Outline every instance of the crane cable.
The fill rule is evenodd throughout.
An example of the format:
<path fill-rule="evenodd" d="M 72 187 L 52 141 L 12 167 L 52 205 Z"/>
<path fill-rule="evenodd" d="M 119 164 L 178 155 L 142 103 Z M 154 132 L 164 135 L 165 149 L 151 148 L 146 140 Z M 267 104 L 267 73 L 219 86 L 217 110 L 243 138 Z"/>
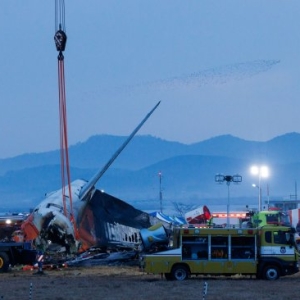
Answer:
<path fill-rule="evenodd" d="M 59 106 L 60 128 L 60 150 L 61 168 L 62 190 L 62 194 L 64 214 L 72 223 L 73 225 L 75 236 L 77 235 L 76 223 L 74 219 L 73 210 L 72 200 L 71 181 L 69 159 L 68 147 L 67 126 L 67 119 L 66 96 L 65 84 L 64 63 L 64 57 L 63 52 L 65 49 L 67 38 L 65 31 L 65 5 L 64 0 L 55 0 L 55 33 L 54 37 L 56 48 L 59 53 L 57 59 L 58 57 L 58 74 L 59 96 Z M 66 201 L 67 196 L 65 192 L 66 184 L 68 187 L 70 207 L 70 213 L 68 216 Z"/>

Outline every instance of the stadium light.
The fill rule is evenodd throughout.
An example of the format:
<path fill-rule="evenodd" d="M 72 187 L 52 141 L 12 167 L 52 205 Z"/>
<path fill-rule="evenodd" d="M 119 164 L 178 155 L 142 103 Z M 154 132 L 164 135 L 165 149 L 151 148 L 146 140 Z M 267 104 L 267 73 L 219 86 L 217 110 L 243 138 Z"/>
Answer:
<path fill-rule="evenodd" d="M 216 176 L 215 174 L 215 180 L 216 182 L 221 184 L 224 182 L 226 182 L 228 189 L 227 209 L 227 227 L 230 227 L 230 220 L 229 216 L 230 206 L 230 191 L 229 187 L 231 182 L 235 183 L 239 184 L 238 183 L 242 182 L 242 176 L 241 176 L 237 174 L 232 176 L 230 175 L 217 174 Z"/>

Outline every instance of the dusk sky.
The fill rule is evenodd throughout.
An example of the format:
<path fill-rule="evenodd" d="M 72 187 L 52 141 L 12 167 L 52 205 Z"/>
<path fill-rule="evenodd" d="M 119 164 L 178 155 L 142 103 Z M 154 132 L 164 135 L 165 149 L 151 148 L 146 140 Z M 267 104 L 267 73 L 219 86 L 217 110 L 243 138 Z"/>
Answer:
<path fill-rule="evenodd" d="M 168 140 L 191 144 L 222 134 L 230 134 L 246 140 L 265 141 L 289 132 L 300 132 L 300 0 L 164 0 L 90 1 L 65 0 L 67 44 L 64 54 L 66 85 L 69 145 L 81 142 L 96 134 L 129 135 L 137 125 L 157 102 L 162 101 L 159 107 L 139 132 Z M 55 0 L 1 0 L 0 7 L 1 52 L 0 57 L 0 98 L 1 102 L 0 119 L 0 159 L 30 152 L 42 152 L 59 148 L 59 127 L 57 54 L 53 37 L 55 33 Z"/>

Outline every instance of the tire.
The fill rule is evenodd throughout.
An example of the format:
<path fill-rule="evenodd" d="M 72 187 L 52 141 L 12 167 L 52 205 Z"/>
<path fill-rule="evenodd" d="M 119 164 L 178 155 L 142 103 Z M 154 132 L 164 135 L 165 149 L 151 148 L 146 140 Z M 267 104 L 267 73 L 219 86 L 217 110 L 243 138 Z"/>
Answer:
<path fill-rule="evenodd" d="M 167 281 L 168 280 L 173 280 L 173 277 L 171 273 L 165 273 L 164 275 Z"/>
<path fill-rule="evenodd" d="M 9 259 L 8 255 L 4 252 L 0 252 L 0 272 L 7 272 L 9 268 Z"/>
<path fill-rule="evenodd" d="M 280 275 L 278 267 L 277 267 L 273 265 L 268 265 L 270 266 L 266 266 L 264 269 L 263 276 L 264 274 L 264 279 L 269 280 L 271 281 L 276 280 L 280 277 Z"/>
<path fill-rule="evenodd" d="M 187 267 L 183 265 L 176 265 L 178 266 L 174 266 L 171 273 L 173 278 L 174 279 L 180 281 L 186 280 L 189 276 L 189 272 Z"/>

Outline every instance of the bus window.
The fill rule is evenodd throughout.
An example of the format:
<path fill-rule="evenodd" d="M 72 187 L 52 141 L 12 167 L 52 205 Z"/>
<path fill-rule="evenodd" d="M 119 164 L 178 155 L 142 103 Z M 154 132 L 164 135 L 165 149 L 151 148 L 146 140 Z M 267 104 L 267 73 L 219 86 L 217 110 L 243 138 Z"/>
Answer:
<path fill-rule="evenodd" d="M 243 236 L 239 237 L 232 237 L 231 240 L 231 255 L 232 259 L 253 259 L 255 256 L 255 249 L 254 251 L 255 243 L 255 237 L 250 237 Z"/>
<path fill-rule="evenodd" d="M 208 259 L 208 239 L 207 235 L 202 237 L 182 237 L 182 260 L 187 260 Z"/>
<path fill-rule="evenodd" d="M 214 259 L 223 259 L 228 258 L 228 236 L 223 236 L 225 237 L 220 236 L 214 237 L 216 236 L 212 236 L 211 239 L 211 258 Z"/>

